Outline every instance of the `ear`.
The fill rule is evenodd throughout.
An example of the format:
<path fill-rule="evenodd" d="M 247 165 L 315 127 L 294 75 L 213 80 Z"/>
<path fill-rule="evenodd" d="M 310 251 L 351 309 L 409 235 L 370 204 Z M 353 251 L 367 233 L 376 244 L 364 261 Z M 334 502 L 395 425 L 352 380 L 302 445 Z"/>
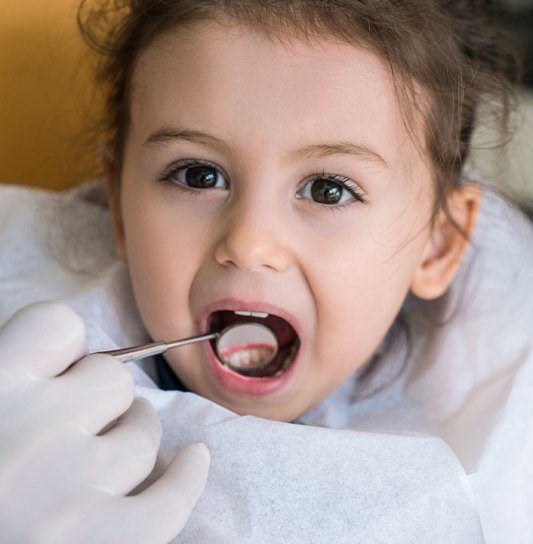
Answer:
<path fill-rule="evenodd" d="M 120 203 L 120 178 L 114 155 L 111 150 L 111 146 L 107 144 L 100 148 L 100 160 L 104 178 L 106 183 L 111 220 L 114 233 L 115 245 L 116 252 L 119 258 L 127 261 L 125 246 L 125 240 L 123 224 Z"/>
<path fill-rule="evenodd" d="M 421 261 L 415 273 L 411 286 L 411 290 L 416 296 L 426 299 L 433 299 L 443 295 L 455 277 L 472 236 L 477 220 L 482 193 L 480 187 L 474 183 L 468 183 L 453 191 L 448 198 L 448 206 L 450 214 L 458 225 L 462 227 L 468 239 L 465 239 L 451 223 L 442 210 L 432 229 L 430 238 L 423 252 Z"/>

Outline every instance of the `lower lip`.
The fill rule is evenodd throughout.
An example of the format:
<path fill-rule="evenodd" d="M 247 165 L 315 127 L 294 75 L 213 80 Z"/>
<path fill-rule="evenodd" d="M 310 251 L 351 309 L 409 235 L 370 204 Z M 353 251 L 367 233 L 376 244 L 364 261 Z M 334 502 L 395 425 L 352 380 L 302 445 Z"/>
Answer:
<path fill-rule="evenodd" d="M 295 358 L 287 370 L 277 377 L 261 378 L 251 378 L 243 376 L 230 370 L 219 362 L 209 342 L 204 342 L 203 345 L 204 352 L 215 377 L 219 383 L 225 389 L 234 393 L 242 395 L 260 396 L 274 393 L 284 388 L 295 375 L 302 348 L 301 343 Z"/>

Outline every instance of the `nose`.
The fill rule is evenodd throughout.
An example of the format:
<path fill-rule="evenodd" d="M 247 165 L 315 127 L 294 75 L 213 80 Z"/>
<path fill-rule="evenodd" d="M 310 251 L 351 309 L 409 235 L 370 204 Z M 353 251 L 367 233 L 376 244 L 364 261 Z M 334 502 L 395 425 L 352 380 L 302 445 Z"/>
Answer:
<path fill-rule="evenodd" d="M 268 206 L 242 202 L 229 212 L 223 230 L 223 234 L 217 244 L 215 251 L 215 259 L 219 264 L 229 267 L 234 266 L 244 271 L 272 270 L 281 272 L 288 269 L 292 262 L 292 255 L 286 233 L 278 214 L 272 213 Z"/>

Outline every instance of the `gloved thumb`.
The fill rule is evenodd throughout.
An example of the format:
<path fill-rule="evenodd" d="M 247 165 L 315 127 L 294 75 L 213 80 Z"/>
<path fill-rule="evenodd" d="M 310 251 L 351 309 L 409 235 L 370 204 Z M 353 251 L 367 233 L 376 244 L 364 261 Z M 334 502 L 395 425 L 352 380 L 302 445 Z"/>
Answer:
<path fill-rule="evenodd" d="M 196 443 L 184 447 L 171 461 L 160 478 L 146 489 L 134 497 L 126 497 L 129 504 L 130 514 L 137 516 L 139 520 L 147 519 L 158 520 L 156 526 L 151 526 L 148 534 L 143 535 L 144 526 L 140 523 L 135 532 L 135 542 L 169 542 L 183 529 L 197 501 L 205 488 L 210 462 L 210 454 L 208 448 L 202 443 Z"/>
<path fill-rule="evenodd" d="M 210 453 L 206 445 L 202 443 L 195 443 L 184 447 L 173 459 L 167 467 L 164 474 L 153 486 L 160 484 L 166 487 L 172 495 L 178 492 L 180 502 L 177 506 L 190 513 L 205 488 L 210 462 Z"/>

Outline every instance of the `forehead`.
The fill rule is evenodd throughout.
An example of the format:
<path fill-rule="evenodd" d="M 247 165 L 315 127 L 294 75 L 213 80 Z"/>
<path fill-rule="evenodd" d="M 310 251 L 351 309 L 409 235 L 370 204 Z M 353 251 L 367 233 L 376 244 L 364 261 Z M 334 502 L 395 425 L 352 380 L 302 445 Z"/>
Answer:
<path fill-rule="evenodd" d="M 144 50 L 139 58 L 134 72 L 130 102 L 132 128 L 145 132 L 176 123 L 194 129 L 209 129 L 238 144 L 260 141 L 286 145 L 295 140 L 304 141 L 330 138 L 361 141 L 385 150 L 391 159 L 405 143 L 406 134 L 389 69 L 376 55 L 362 48 L 330 40 L 320 40 L 310 43 L 294 40 L 289 43 L 269 40 L 257 33 L 238 25 L 222 26 L 215 23 L 207 23 L 183 29 L 178 28 L 161 36 Z"/>

